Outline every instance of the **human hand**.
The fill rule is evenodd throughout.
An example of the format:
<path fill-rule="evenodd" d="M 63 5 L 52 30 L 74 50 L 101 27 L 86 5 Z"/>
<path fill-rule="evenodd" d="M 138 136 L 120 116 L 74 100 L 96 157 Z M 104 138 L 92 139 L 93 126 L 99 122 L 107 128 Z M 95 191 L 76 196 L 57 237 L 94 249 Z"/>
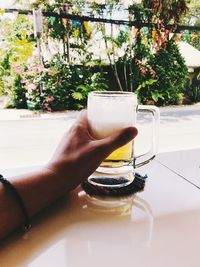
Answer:
<path fill-rule="evenodd" d="M 87 111 L 82 111 L 74 125 L 71 128 L 64 136 L 56 150 L 51 161 L 47 164 L 46 168 L 54 173 L 57 179 L 64 179 L 66 182 L 67 191 L 73 189 L 92 174 L 106 157 L 113 151 L 131 141 L 137 134 L 137 129 L 134 127 L 130 127 L 119 130 L 110 136 L 99 140 L 93 138 L 90 132 L 89 125 L 87 118 Z"/>
<path fill-rule="evenodd" d="M 133 139 L 137 134 L 137 128 L 131 127 L 117 131 L 112 135 L 106 138 L 99 140 L 97 140 L 91 136 L 87 116 L 87 112 L 81 112 L 79 117 L 75 123 L 71 128 L 64 136 L 49 163 L 38 170 L 15 177 L 15 176 L 9 178 L 9 180 L 15 188 L 21 197 L 28 211 L 29 217 L 33 216 L 44 208 L 48 206 L 68 191 L 69 191 L 75 188 L 93 173 L 101 163 L 108 155 L 119 147 L 124 145 Z M 0 239 L 4 237 L 16 228 L 24 221 L 19 210 L 19 205 L 5 187 L 1 183 L 0 188 Z"/>

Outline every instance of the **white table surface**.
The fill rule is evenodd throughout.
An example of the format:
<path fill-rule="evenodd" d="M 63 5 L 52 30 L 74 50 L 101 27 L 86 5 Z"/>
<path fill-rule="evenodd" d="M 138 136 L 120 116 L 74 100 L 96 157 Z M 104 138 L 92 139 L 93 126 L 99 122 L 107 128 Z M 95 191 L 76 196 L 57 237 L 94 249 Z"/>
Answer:
<path fill-rule="evenodd" d="M 155 160 L 144 168 L 139 169 L 140 173 L 148 173 L 148 179 L 144 191 L 131 196 L 113 200 L 97 199 L 88 197 L 80 187 L 70 195 L 63 198 L 52 207 L 37 216 L 32 222 L 32 228 L 25 236 L 20 232 L 11 236 L 0 245 L 0 267 L 76 267 L 81 266 L 94 267 L 111 266 L 120 267 L 124 266 L 155 267 L 167 267 L 172 266 L 179 267 L 200 267 L 199 253 L 200 247 L 200 190 Z M 6 175 L 12 175 L 12 171 L 16 173 L 16 169 L 2 172 Z M 18 169 L 18 173 L 28 171 L 25 169 Z"/>
<path fill-rule="evenodd" d="M 156 161 L 160 163 L 184 178 L 193 183 L 198 187 L 200 188 L 200 148 L 195 148 L 197 149 L 193 149 L 181 151 L 177 151 L 165 153 L 163 153 L 156 157 Z"/>

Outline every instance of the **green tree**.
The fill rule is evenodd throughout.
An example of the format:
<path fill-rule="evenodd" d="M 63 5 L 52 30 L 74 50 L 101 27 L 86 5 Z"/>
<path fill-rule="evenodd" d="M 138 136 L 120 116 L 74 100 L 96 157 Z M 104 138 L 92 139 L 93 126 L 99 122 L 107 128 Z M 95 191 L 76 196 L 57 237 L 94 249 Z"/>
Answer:
<path fill-rule="evenodd" d="M 187 25 L 196 26 L 200 26 L 200 4 L 199 0 L 187 0 L 189 9 L 189 11 L 185 17 L 184 18 L 182 22 Z M 199 50 L 200 50 L 200 32 L 198 31 L 185 31 L 187 32 L 183 33 L 182 39 L 195 47 Z"/>
<path fill-rule="evenodd" d="M 33 30 L 32 25 L 27 17 L 23 15 L 19 15 L 14 19 L 4 19 L 0 21 L 0 40 L 1 44 L 0 51 L 0 88 L 1 94 L 6 94 L 10 96 L 11 102 L 11 106 L 20 107 L 26 107 L 25 100 L 25 92 L 23 92 L 23 89 L 20 84 L 20 74 L 28 60 L 32 54 L 35 46 L 35 42 L 33 40 Z"/>
<path fill-rule="evenodd" d="M 157 80 L 155 82 L 144 84 L 146 86 L 139 86 L 136 90 L 138 94 L 140 102 L 147 104 L 151 102 L 159 106 L 165 105 L 178 104 L 181 100 L 183 96 L 184 91 L 186 82 L 188 77 L 188 71 L 184 61 L 176 45 L 173 40 L 172 40 L 167 43 L 166 49 L 162 48 L 150 59 L 149 64 L 153 70 L 154 76 L 152 77 L 152 73 L 146 73 L 149 77 L 149 82 L 153 78 Z"/>

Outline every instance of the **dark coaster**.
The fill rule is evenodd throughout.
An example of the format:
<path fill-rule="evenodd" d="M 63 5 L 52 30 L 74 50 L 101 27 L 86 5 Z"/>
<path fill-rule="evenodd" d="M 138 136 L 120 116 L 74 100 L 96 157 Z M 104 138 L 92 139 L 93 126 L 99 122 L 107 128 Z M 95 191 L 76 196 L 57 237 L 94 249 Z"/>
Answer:
<path fill-rule="evenodd" d="M 113 187 L 109 187 L 101 186 L 92 184 L 87 181 L 84 181 L 81 185 L 83 189 L 83 190 L 91 196 L 96 196 L 94 195 L 101 196 L 124 196 L 132 194 L 143 190 L 144 189 L 147 177 L 147 175 L 143 176 L 138 173 L 134 173 L 135 177 L 132 183 L 128 184 L 127 186 L 115 188 Z M 95 178 L 95 182 L 97 182 L 100 184 L 104 185 L 105 183 L 105 178 Z M 115 183 L 115 179 L 110 179 L 110 185 L 112 186 L 113 184 L 115 185 L 117 184 L 119 180 L 116 181 L 116 183 Z M 109 182 L 107 178 L 106 183 L 107 185 Z"/>

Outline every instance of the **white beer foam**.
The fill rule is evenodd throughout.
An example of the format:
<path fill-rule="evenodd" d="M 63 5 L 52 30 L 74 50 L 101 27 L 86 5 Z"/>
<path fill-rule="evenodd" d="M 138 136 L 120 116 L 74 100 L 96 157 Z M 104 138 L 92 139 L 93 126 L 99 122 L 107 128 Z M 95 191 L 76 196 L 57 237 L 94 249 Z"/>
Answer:
<path fill-rule="evenodd" d="M 125 127 L 134 126 L 136 119 L 136 114 L 137 100 L 135 96 L 131 97 L 123 96 L 119 97 L 111 96 L 109 98 L 105 97 L 94 97 L 88 101 L 88 117 L 91 128 L 93 135 L 97 138 L 103 138 L 108 136 L 113 133 L 117 130 Z"/>

